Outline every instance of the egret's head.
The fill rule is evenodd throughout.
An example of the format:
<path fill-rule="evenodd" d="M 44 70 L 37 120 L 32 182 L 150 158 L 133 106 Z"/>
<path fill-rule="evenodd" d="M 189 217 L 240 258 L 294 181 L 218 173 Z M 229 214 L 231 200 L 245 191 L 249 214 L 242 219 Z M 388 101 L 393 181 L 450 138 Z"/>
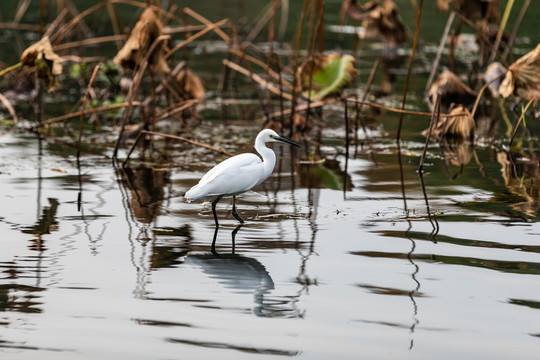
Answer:
<path fill-rule="evenodd" d="M 269 142 L 283 142 L 297 147 L 301 146 L 294 142 L 279 136 L 274 130 L 269 129 L 265 129 L 261 131 L 257 137 L 261 139 L 264 143 Z"/>

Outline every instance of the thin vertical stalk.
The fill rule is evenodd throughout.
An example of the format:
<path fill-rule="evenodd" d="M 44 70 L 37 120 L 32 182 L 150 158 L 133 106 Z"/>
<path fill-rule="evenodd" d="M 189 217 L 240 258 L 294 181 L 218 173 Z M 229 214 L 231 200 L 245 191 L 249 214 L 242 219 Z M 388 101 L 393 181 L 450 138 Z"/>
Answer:
<path fill-rule="evenodd" d="M 421 18 L 423 6 L 423 0 L 419 0 L 415 31 L 412 49 L 408 67 L 408 69 L 404 86 L 403 98 L 402 99 L 401 110 L 404 110 L 407 97 L 408 87 L 411 72 L 415 53 L 416 47 L 417 45 Z M 403 119 L 404 115 L 401 112 L 396 138 L 399 144 L 401 134 Z"/>
<path fill-rule="evenodd" d="M 441 98 L 440 94 L 437 94 L 436 100 L 433 113 L 431 119 L 427 134 L 426 136 L 426 140 L 422 155 L 420 161 L 418 169 L 418 172 L 421 174 L 423 171 L 423 167 L 428 145 L 431 138 L 431 134 L 433 129 L 437 123 L 439 119 L 441 107 Z"/>
<path fill-rule="evenodd" d="M 489 63 L 493 62 L 496 56 L 501 39 L 509 17 L 511 11 L 514 3 L 514 0 L 508 0 L 499 29 L 497 35 L 496 39 L 491 55 L 489 59 Z"/>
<path fill-rule="evenodd" d="M 519 14 L 516 20 L 513 28 L 512 33 L 504 51 L 501 58 L 505 59 L 510 51 L 511 49 L 522 21 L 524 17 L 531 2 L 531 0 L 526 0 L 523 5 Z"/>
<path fill-rule="evenodd" d="M 304 24 L 307 11 L 307 7 L 310 0 L 304 0 L 303 7 L 296 35 L 294 53 L 293 58 L 292 69 L 294 73 L 297 69 L 300 44 L 302 35 L 302 31 Z M 289 135 L 292 135 L 293 127 L 293 120 L 295 113 L 296 106 L 297 100 L 297 93 L 296 89 L 297 85 L 297 78 L 295 75 L 293 78 L 293 91 L 292 96 L 291 107 L 290 122 Z"/>
<path fill-rule="evenodd" d="M 509 148 L 512 144 L 514 139 L 518 128 L 523 120 L 528 109 L 534 101 L 535 102 L 536 102 L 536 98 L 532 98 L 527 104 L 523 110 L 522 109 L 522 113 L 512 133 L 509 143 Z"/>
<path fill-rule="evenodd" d="M 446 43 L 449 33 L 455 17 L 455 11 L 452 11 L 450 14 L 442 36 L 436 56 L 426 85 L 425 91 L 428 91 L 433 81 L 435 75 L 441 58 L 442 52 Z"/>

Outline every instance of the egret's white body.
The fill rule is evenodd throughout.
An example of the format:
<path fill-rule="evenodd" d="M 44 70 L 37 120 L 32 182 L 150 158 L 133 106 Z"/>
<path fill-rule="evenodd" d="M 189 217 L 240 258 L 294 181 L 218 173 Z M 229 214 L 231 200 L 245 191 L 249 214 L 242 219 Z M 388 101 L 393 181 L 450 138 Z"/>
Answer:
<path fill-rule="evenodd" d="M 235 208 L 235 196 L 250 190 L 260 184 L 269 177 L 275 167 L 276 159 L 275 152 L 271 149 L 266 147 L 266 142 L 283 142 L 298 146 L 297 144 L 281 137 L 274 130 L 266 129 L 260 132 L 255 141 L 255 150 L 261 155 L 262 161 L 257 155 L 250 153 L 243 153 L 230 158 L 220 163 L 207 172 L 198 183 L 185 194 L 185 198 L 190 201 L 194 201 L 204 199 L 215 199 L 212 204 L 216 225 L 219 225 L 215 211 L 215 206 L 220 199 L 225 196 L 233 196 L 233 214 L 240 222 L 244 222 L 237 214 Z"/>

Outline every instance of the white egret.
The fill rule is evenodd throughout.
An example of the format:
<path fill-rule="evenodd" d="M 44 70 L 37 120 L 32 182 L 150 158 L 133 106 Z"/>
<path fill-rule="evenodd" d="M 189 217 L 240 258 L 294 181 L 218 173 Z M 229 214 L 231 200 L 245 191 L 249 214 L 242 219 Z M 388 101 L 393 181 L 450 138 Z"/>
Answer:
<path fill-rule="evenodd" d="M 299 147 L 296 143 L 281 137 L 275 131 L 268 129 L 264 129 L 257 136 L 255 142 L 255 149 L 263 159 L 252 153 L 243 153 L 230 158 L 220 163 L 207 172 L 201 179 L 199 183 L 186 192 L 185 197 L 188 201 L 194 201 L 204 199 L 214 199 L 212 202 L 212 209 L 216 226 L 219 226 L 215 206 L 224 196 L 232 196 L 232 214 L 239 222 L 244 223 L 236 211 L 236 195 L 246 192 L 260 184 L 269 177 L 273 170 L 276 162 L 276 157 L 274 151 L 266 146 L 266 142 L 284 142 Z"/>

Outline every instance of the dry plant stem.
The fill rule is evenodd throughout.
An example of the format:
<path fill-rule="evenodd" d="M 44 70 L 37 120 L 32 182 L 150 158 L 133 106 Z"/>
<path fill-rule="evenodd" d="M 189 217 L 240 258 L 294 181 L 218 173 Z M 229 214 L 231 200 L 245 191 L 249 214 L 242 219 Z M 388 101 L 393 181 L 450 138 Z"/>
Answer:
<path fill-rule="evenodd" d="M 45 33 L 44 35 L 46 35 L 50 37 L 51 35 L 56 29 L 60 23 L 64 18 L 67 15 L 68 11 L 65 7 L 58 15 L 53 22 L 49 27 Z"/>
<path fill-rule="evenodd" d="M 247 60 L 261 67 L 262 68 L 275 79 L 280 83 L 281 83 L 288 88 L 292 90 L 293 89 L 293 85 L 289 82 L 284 79 L 282 79 L 281 72 L 276 72 L 273 70 L 266 64 L 260 60 L 246 54 L 244 54 L 240 51 L 230 48 L 229 52 L 235 55 L 240 57 L 243 56 L 245 60 Z"/>
<path fill-rule="evenodd" d="M 208 26 L 214 24 L 199 14 L 189 8 L 184 8 L 183 11 L 190 16 L 204 24 Z M 218 27 L 214 29 L 215 33 L 228 43 L 231 44 L 231 38 Z"/>
<path fill-rule="evenodd" d="M 419 1 L 414 37 L 411 54 L 409 61 L 408 69 L 404 86 L 404 90 L 402 100 L 401 109 L 404 110 L 407 97 L 408 88 L 410 76 L 417 44 L 421 18 L 423 5 L 423 0 Z M 403 120 L 403 113 L 401 113 L 396 138 L 399 143 L 400 138 Z"/>
<path fill-rule="evenodd" d="M 496 81 L 502 77 L 506 75 L 506 73 L 501 73 L 501 74 L 494 78 L 490 81 L 482 86 L 482 87 L 479 91 L 474 104 L 473 108 L 471 112 L 471 116 L 474 118 L 474 116 L 484 92 L 488 88 L 490 84 Z"/>
<path fill-rule="evenodd" d="M 100 69 L 99 65 L 94 65 L 94 69 L 89 82 L 82 100 L 81 106 L 80 117 L 79 125 L 78 148 L 80 152 L 82 138 L 83 126 L 84 119 L 85 113 L 85 108 L 89 93 L 92 86 L 95 80 Z"/>
<path fill-rule="evenodd" d="M 169 58 L 177 51 L 194 40 L 215 29 L 218 28 L 228 22 L 229 22 L 229 19 L 224 19 L 220 21 L 211 25 L 209 25 L 204 29 L 189 37 L 176 46 L 164 55 L 165 59 Z"/>
<path fill-rule="evenodd" d="M 441 94 L 437 94 L 436 100 L 434 108 L 434 112 L 433 112 L 428 130 L 428 132 L 426 136 L 426 140 L 422 155 L 420 161 L 418 169 L 418 172 L 421 174 L 423 171 L 423 167 L 426 154 L 428 145 L 430 141 L 431 137 L 432 130 L 436 125 L 439 119 L 441 106 L 440 95 Z"/>
<path fill-rule="evenodd" d="M 125 4 L 145 9 L 145 8 L 149 7 L 160 15 L 164 16 L 168 19 L 173 20 L 182 25 L 183 21 L 183 20 L 175 15 L 170 13 L 164 9 L 163 9 L 159 6 L 152 5 L 148 4 L 148 1 L 144 2 L 129 0 L 107 0 L 114 4 L 117 3 L 121 4 Z"/>
<path fill-rule="evenodd" d="M 140 65 L 140 67 L 137 72 L 132 83 L 126 99 L 129 105 L 126 107 L 122 121 L 120 130 L 119 135 L 116 142 L 113 154 L 113 159 L 117 159 L 117 154 L 121 139 L 121 137 L 128 119 L 131 115 L 132 108 L 131 104 L 134 100 L 135 96 L 139 89 L 145 71 L 148 65 L 148 60 L 151 55 L 155 50 L 158 44 L 163 41 L 167 40 L 171 37 L 168 35 L 161 35 L 155 39 L 149 49 Z"/>
<path fill-rule="evenodd" d="M 502 55 L 502 59 L 507 59 L 506 58 L 511 49 L 522 21 L 524 17 L 531 2 L 531 0 L 526 0 L 524 3 L 516 20 L 513 28 L 512 33 L 505 49 Z"/>
<path fill-rule="evenodd" d="M 347 169 L 348 167 L 349 151 L 350 137 L 349 133 L 350 129 L 349 119 L 348 112 L 348 103 L 346 99 L 343 99 L 344 110 L 345 132 L 345 152 L 346 156 L 345 163 L 345 174 L 344 178 L 346 178 Z"/>
<path fill-rule="evenodd" d="M 440 42 L 438 50 L 427 82 L 425 90 L 427 92 L 431 86 L 435 75 L 437 72 L 438 65 L 440 61 L 442 53 L 448 37 L 453 21 L 455 17 L 455 11 L 452 11 L 450 14 Z"/>
<path fill-rule="evenodd" d="M 455 15 L 459 20 L 477 32 L 477 36 L 482 40 L 482 44 L 488 46 L 491 51 L 494 51 L 495 47 L 494 46 L 486 36 L 483 32 L 479 31 L 475 24 L 473 23 L 468 19 L 456 11 Z M 508 67 L 508 63 L 500 56 L 499 55 L 500 62 L 506 67 Z M 495 50 L 497 54 L 498 54 L 498 50 Z"/>
<path fill-rule="evenodd" d="M 334 99 L 330 99 L 322 101 L 316 101 L 311 103 L 310 106 L 311 109 L 338 102 L 341 99 L 337 98 L 332 98 Z M 293 109 L 288 109 L 286 110 L 285 110 L 269 114 L 269 119 L 274 119 L 272 118 L 280 117 L 286 115 L 290 115 L 293 111 Z M 307 109 L 309 105 L 305 104 L 300 104 L 302 105 L 297 105 L 294 111 L 297 112 L 303 111 Z M 350 98 L 348 98 L 347 101 L 350 101 Z"/>
<path fill-rule="evenodd" d="M 366 101 L 364 101 L 349 97 L 346 101 L 353 102 L 357 102 L 369 106 L 381 109 L 392 112 L 403 114 L 423 116 L 427 116 L 431 117 L 433 113 L 415 111 L 393 108 L 378 104 Z M 461 113 L 457 114 L 452 114 L 454 115 L 446 114 L 440 114 L 440 117 L 445 117 L 447 118 L 464 115 L 466 113 Z"/>
<path fill-rule="evenodd" d="M 114 34 L 117 36 L 121 35 L 120 27 L 119 27 L 117 14 L 113 5 L 110 1 L 106 0 L 106 5 L 109 16 L 112 26 Z M 117 50 L 120 50 L 122 47 L 122 42 L 118 40 L 116 42 Z"/>
<path fill-rule="evenodd" d="M 275 7 L 273 1 L 268 3 L 262 11 L 263 14 L 255 25 L 245 39 L 246 42 L 252 42 L 257 36 L 269 21 L 271 20 L 275 13 Z"/>
<path fill-rule="evenodd" d="M 489 59 L 489 63 L 493 62 L 495 58 L 498 51 L 499 45 L 509 17 L 511 11 L 514 3 L 514 0 L 508 0 L 498 31 L 496 39 L 491 55 Z"/>
<path fill-rule="evenodd" d="M 128 101 L 123 103 L 106 106 L 99 107 L 82 111 L 75 112 L 54 118 L 46 120 L 41 123 L 41 126 L 48 125 L 55 123 L 60 122 L 76 117 L 80 116 L 82 114 L 88 115 L 89 114 L 98 113 L 106 111 L 111 110 L 127 107 L 129 105 Z M 142 103 L 133 101 L 131 104 L 133 106 L 142 106 Z"/>
<path fill-rule="evenodd" d="M 191 25 L 187 26 L 169 27 L 164 28 L 162 33 L 168 35 L 180 33 L 188 33 L 188 36 L 190 36 L 189 32 L 190 33 L 195 31 L 199 31 L 205 29 L 209 25 Z M 222 27 L 226 27 L 223 24 Z"/>
<path fill-rule="evenodd" d="M 13 119 L 15 125 L 17 125 L 19 121 L 15 110 L 7 98 L 1 93 L 0 94 L 0 102 L 2 102 L 7 109 L 11 115 Z"/>
<path fill-rule="evenodd" d="M 71 21 L 61 28 L 61 30 L 54 34 L 51 38 L 51 43 L 57 43 L 61 41 L 69 32 L 72 28 L 80 22 L 83 18 L 101 8 L 106 5 L 106 2 L 101 2 L 84 11 L 79 14 L 71 20 Z"/>
<path fill-rule="evenodd" d="M 20 24 L 16 23 L 0 22 L 0 29 L 16 30 L 25 31 L 31 31 L 35 32 L 39 31 L 39 25 L 29 24 Z"/>
<path fill-rule="evenodd" d="M 86 39 L 74 42 L 66 43 L 61 44 L 53 46 L 53 50 L 58 51 L 89 45 L 93 45 L 106 42 L 125 40 L 127 39 L 127 35 L 111 35 L 113 36 L 95 37 L 97 38 Z"/>
<path fill-rule="evenodd" d="M 186 101 L 181 105 L 175 108 L 174 110 L 170 111 L 163 112 L 156 116 L 157 117 L 157 121 L 160 121 L 167 118 L 168 117 L 173 116 L 178 113 L 187 109 L 199 103 L 199 100 L 193 99 L 195 100 L 188 100 Z"/>
<path fill-rule="evenodd" d="M 380 59 L 377 59 L 373 65 L 368 79 L 362 95 L 362 101 L 365 102 L 376 73 L 380 64 Z M 363 104 L 363 103 L 356 102 L 357 108 L 357 115 L 359 119 L 360 119 L 359 115 L 361 111 Z M 368 137 L 368 134 L 364 124 L 363 121 L 360 120 L 362 128 L 365 134 L 366 138 Z M 354 125 L 357 126 L 357 124 Z"/>
<path fill-rule="evenodd" d="M 219 149 L 206 144 L 191 140 L 183 137 L 157 132 L 143 130 L 142 133 L 150 134 L 152 135 L 166 137 L 183 141 L 197 146 L 206 148 L 231 157 L 236 155 L 232 153 L 225 150 Z"/>
<path fill-rule="evenodd" d="M 284 93 L 277 87 L 273 84 L 265 80 L 259 76 L 253 73 L 237 64 L 230 61 L 223 59 L 223 64 L 240 73 L 249 77 L 256 82 L 265 88 L 277 95 L 280 95 L 285 98 L 291 100 L 293 99 L 293 95 L 288 93 Z"/>
<path fill-rule="evenodd" d="M 127 154 L 126 158 L 122 163 L 122 167 L 124 168 L 127 164 L 130 158 L 132 153 L 140 141 L 140 140 L 145 132 L 147 130 L 143 130 L 138 133 L 136 138 L 133 144 Z"/>
<path fill-rule="evenodd" d="M 296 71 L 298 64 L 298 60 L 300 48 L 300 44 L 302 36 L 302 31 L 304 24 L 307 11 L 307 7 L 310 0 L 304 0 L 300 21 L 298 25 L 296 37 L 295 41 L 295 45 L 292 66 L 293 71 Z M 290 122 L 289 134 L 292 134 L 293 130 L 293 120 L 295 113 L 297 105 L 297 92 L 293 90 L 293 95 L 291 101 L 291 108 L 290 117 L 289 124 Z M 296 89 L 297 85 L 297 78 L 295 75 L 293 78 L 293 89 Z"/>
<path fill-rule="evenodd" d="M 22 19 L 28 8 L 31 2 L 31 0 L 24 0 L 19 2 L 13 22 L 19 24 Z"/>
<path fill-rule="evenodd" d="M 536 98 L 532 98 L 527 104 L 523 110 L 521 115 L 512 133 L 509 143 L 509 147 L 511 146 L 515 137 L 517 130 L 519 127 L 528 109 L 531 105 L 532 103 L 537 101 Z"/>

